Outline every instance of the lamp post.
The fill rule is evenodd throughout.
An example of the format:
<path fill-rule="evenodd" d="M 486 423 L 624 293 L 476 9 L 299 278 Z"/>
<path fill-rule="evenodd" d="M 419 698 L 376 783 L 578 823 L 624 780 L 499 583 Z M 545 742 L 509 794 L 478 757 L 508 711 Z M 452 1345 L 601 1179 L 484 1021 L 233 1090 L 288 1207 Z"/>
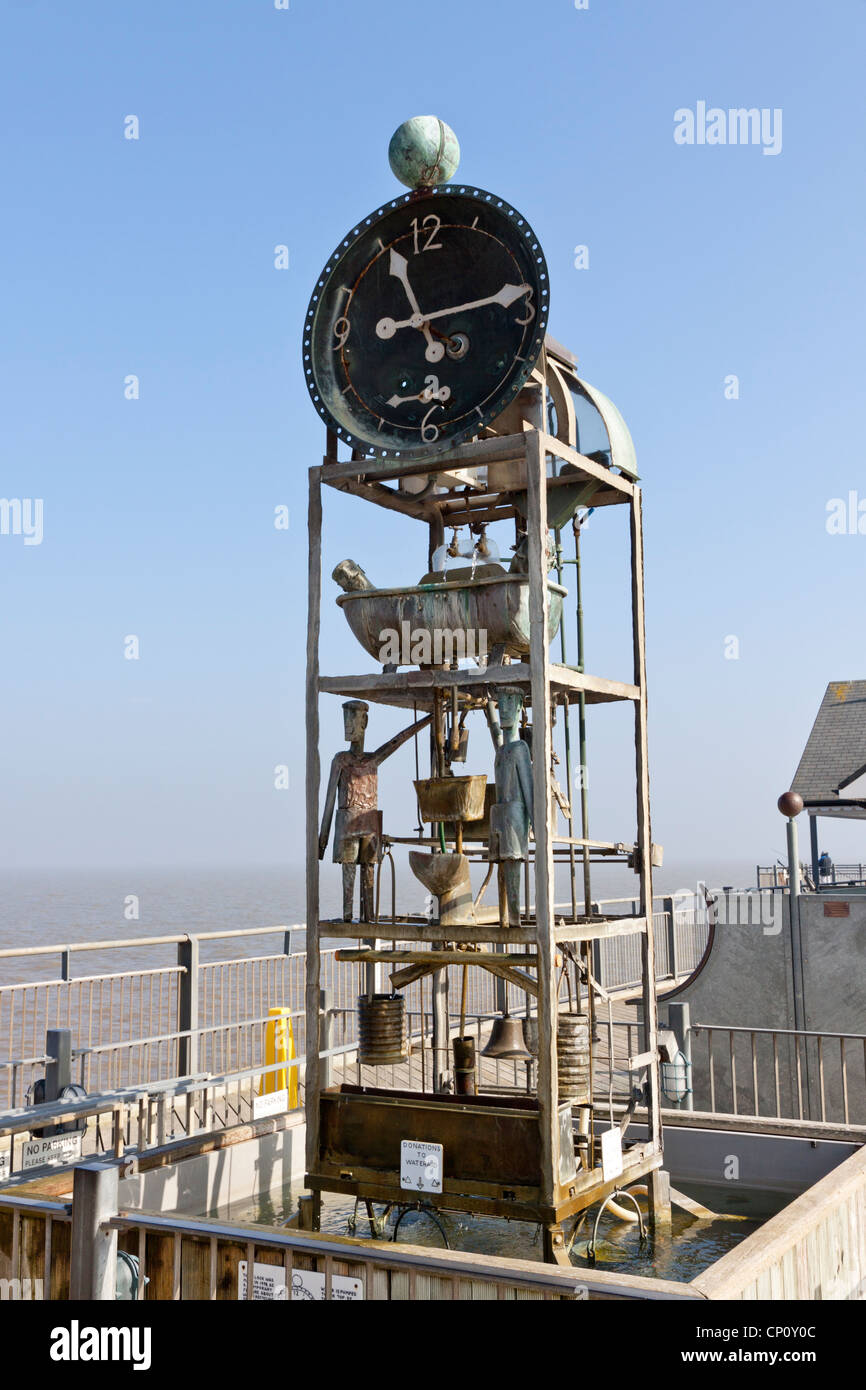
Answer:
<path fill-rule="evenodd" d="M 802 1032 L 806 1026 L 800 904 L 800 892 L 801 886 L 798 833 L 796 818 L 804 809 L 803 798 L 796 792 L 788 791 L 780 796 L 777 803 L 779 811 L 786 818 L 789 882 L 789 904 L 794 1014 L 795 1031 Z M 806 1054 L 806 1086 L 807 1116 L 811 1119 L 811 1101 L 809 1079 L 808 1048 Z"/>

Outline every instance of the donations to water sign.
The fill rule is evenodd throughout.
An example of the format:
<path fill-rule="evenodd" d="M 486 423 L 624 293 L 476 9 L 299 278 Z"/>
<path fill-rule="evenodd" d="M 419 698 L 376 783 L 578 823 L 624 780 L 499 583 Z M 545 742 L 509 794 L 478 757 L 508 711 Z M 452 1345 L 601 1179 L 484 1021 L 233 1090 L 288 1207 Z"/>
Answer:
<path fill-rule="evenodd" d="M 439 1144 L 413 1140 L 402 1140 L 401 1145 L 400 1184 L 402 1189 L 425 1192 L 442 1193 L 443 1160 L 443 1146 Z"/>

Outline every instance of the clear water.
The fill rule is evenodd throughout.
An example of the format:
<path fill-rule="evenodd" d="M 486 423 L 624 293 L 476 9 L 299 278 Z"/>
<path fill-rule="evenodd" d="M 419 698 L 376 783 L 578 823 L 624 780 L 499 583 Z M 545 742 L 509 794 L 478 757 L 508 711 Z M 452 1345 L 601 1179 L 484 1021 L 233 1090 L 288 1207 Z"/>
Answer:
<path fill-rule="evenodd" d="M 716 1213 L 724 1212 L 742 1219 L 699 1222 L 674 1207 L 671 1235 L 640 1239 L 638 1224 L 624 1222 L 607 1213 L 601 1216 L 596 1247 L 595 1268 L 688 1282 L 737 1245 L 790 1200 L 788 1196 L 749 1191 L 732 1193 L 726 1189 L 689 1187 L 688 1194 Z M 454 1213 L 436 1213 L 436 1221 L 425 1211 L 408 1211 L 402 1218 L 395 1236 L 399 1243 L 444 1249 L 443 1230 L 451 1250 L 542 1261 L 540 1229 L 528 1223 Z M 250 1197 L 208 1214 L 225 1220 L 283 1226 L 296 1210 L 297 1194 L 288 1188 L 262 1196 Z M 327 1194 L 323 1200 L 322 1230 L 330 1234 L 368 1238 L 372 1235 L 364 1204 L 358 1204 L 355 1231 L 349 1229 L 355 1210 L 354 1200 Z M 590 1267 L 586 1248 L 591 1238 L 597 1209 L 593 1208 L 577 1233 L 570 1253 L 575 1268 Z M 397 1212 L 392 1212 L 386 1223 L 382 1240 L 394 1240 Z M 381 1216 L 385 1209 L 377 1204 L 376 1215 Z"/>

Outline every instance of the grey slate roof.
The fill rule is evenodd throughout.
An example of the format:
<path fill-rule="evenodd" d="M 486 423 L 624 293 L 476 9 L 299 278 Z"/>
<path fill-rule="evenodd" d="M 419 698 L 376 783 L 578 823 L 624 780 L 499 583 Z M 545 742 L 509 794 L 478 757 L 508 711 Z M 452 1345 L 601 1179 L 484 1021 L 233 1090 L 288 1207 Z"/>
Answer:
<path fill-rule="evenodd" d="M 818 801 L 839 801 L 839 808 L 814 806 L 817 814 L 866 818 L 866 808 L 846 799 L 845 788 L 839 791 L 841 784 L 856 778 L 866 767 L 866 680 L 831 682 L 828 686 L 792 784 L 792 789 L 802 796 L 807 810 Z"/>

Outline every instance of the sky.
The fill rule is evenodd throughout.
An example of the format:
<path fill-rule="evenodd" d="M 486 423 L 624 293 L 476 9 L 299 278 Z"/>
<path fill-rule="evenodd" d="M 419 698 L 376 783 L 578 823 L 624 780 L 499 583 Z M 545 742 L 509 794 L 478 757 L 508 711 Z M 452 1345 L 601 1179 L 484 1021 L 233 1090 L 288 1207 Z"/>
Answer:
<path fill-rule="evenodd" d="M 789 785 L 827 682 L 864 677 L 863 624 L 866 476 L 863 461 L 863 0 L 818 7 L 803 0 L 690 1 L 444 0 L 424 7 L 388 0 L 150 0 L 142 5 L 6 0 L 0 11 L 2 334 L 0 345 L 2 497 L 42 502 L 41 538 L 1 533 L 0 857 L 4 867 L 301 863 L 303 852 L 303 670 L 306 627 L 306 469 L 321 460 L 325 433 L 305 390 L 299 347 L 309 294 L 332 250 L 358 220 L 401 191 L 386 162 L 390 134 L 409 115 L 436 113 L 454 127 L 463 149 L 460 176 L 505 198 L 529 218 L 546 253 L 551 279 L 550 332 L 579 356 L 581 375 L 618 402 L 634 437 L 644 492 L 653 829 L 670 862 L 772 861 L 785 850 L 776 797 Z M 333 674 L 370 669 L 332 600 L 332 565 L 351 554 L 379 584 L 415 582 L 426 567 L 426 535 L 412 523 L 349 498 L 327 496 L 322 671 Z M 587 669 L 629 680 L 625 517 L 596 515 L 585 532 Z M 590 825 L 600 839 L 633 835 L 633 751 L 626 712 L 605 705 L 589 713 Z M 764 144 L 678 143 L 674 134 L 699 107 L 767 111 Z M 414 768 L 409 747 L 383 773 L 382 804 L 398 818 Z M 821 840 L 837 860 L 866 857 L 861 823 L 834 823 Z M 339 701 L 323 697 L 323 760 L 342 746 Z M 830 534 L 827 517 L 854 493 L 852 534 Z M 403 716 L 373 711 L 370 747 L 397 731 Z M 274 527 L 276 508 L 289 508 L 289 529 Z"/>

